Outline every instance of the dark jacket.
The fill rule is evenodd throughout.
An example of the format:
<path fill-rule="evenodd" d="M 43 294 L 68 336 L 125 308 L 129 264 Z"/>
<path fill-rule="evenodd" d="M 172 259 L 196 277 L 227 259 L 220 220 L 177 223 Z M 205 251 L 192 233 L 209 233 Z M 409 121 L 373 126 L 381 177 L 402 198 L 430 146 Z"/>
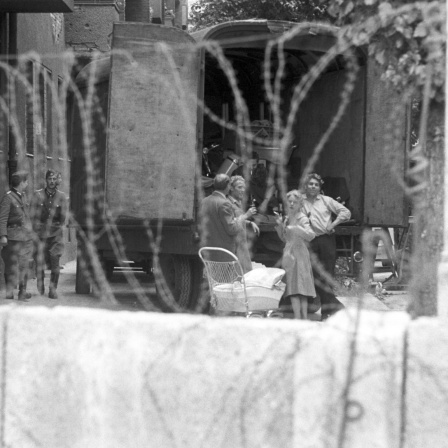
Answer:
<path fill-rule="evenodd" d="M 242 225 L 236 221 L 232 205 L 223 195 L 216 191 L 202 200 L 201 209 L 202 238 L 203 246 L 220 247 L 236 253 L 236 235 L 242 230 Z"/>
<path fill-rule="evenodd" d="M 35 192 L 31 205 L 33 228 L 40 238 L 44 238 L 58 235 L 62 235 L 62 229 L 65 223 L 67 215 L 67 200 L 64 193 L 56 190 L 53 196 L 49 196 L 43 188 Z"/>
<path fill-rule="evenodd" d="M 19 194 L 14 190 L 9 190 L 3 197 L 0 203 L 0 236 L 7 236 L 8 240 L 25 241 L 32 239 L 32 229 L 29 212 L 29 204 L 25 193 Z"/>

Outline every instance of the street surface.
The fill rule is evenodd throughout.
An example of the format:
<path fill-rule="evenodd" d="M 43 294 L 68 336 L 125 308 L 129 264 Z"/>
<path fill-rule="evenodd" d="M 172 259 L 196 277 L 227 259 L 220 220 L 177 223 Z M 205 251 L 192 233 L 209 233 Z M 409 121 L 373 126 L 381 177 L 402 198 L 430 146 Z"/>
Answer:
<path fill-rule="evenodd" d="M 126 280 L 123 272 L 114 271 L 110 285 L 116 299 L 116 304 L 108 303 L 92 294 L 75 294 L 76 261 L 71 261 L 66 264 L 61 272 L 58 290 L 59 297 L 56 301 L 45 296 L 40 296 L 37 291 L 36 280 L 32 279 L 28 283 L 28 290 L 32 295 L 28 302 L 17 301 L 17 292 L 13 303 L 19 306 L 45 306 L 49 307 L 60 306 L 70 306 L 118 310 L 139 311 L 144 310 L 135 293 Z M 388 292 L 381 300 L 369 293 L 363 297 L 363 308 L 380 311 L 405 310 L 407 306 L 409 297 L 406 291 Z M 134 272 L 135 277 L 139 281 L 142 292 L 157 306 L 157 300 L 155 286 L 152 277 L 141 272 Z M 338 298 L 346 307 L 358 307 L 359 299 L 347 291 L 347 295 L 339 295 Z M 46 294 L 48 294 L 49 277 L 50 273 L 46 270 L 45 282 Z M 3 293 L 0 300 L 0 305 L 7 305 L 13 302 L 5 299 Z M 380 281 L 389 275 L 381 274 L 375 274 L 375 280 Z M 292 313 L 286 313 L 285 317 L 292 318 Z M 311 320 L 316 320 L 316 316 L 310 315 Z"/>
<path fill-rule="evenodd" d="M 75 260 L 67 263 L 61 271 L 59 283 L 57 291 L 59 298 L 56 300 L 47 298 L 50 275 L 50 271 L 47 270 L 45 274 L 45 296 L 40 296 L 37 291 L 36 280 L 32 279 L 28 281 L 27 291 L 31 293 L 32 297 L 27 302 L 17 301 L 17 291 L 16 291 L 14 303 L 23 306 L 46 306 L 50 307 L 59 306 L 70 306 L 94 308 L 101 308 L 115 310 L 127 310 L 134 311 L 143 309 L 137 300 L 131 289 L 125 281 L 122 273 L 115 273 L 112 279 L 111 286 L 118 303 L 114 304 L 108 303 L 96 297 L 92 294 L 75 294 L 76 263 Z M 138 272 L 137 277 L 142 275 L 141 284 L 147 294 L 155 296 L 155 288 L 152 280 L 148 281 L 149 276 Z M 2 294 L 1 305 L 9 304 L 13 301 L 4 299 Z"/>

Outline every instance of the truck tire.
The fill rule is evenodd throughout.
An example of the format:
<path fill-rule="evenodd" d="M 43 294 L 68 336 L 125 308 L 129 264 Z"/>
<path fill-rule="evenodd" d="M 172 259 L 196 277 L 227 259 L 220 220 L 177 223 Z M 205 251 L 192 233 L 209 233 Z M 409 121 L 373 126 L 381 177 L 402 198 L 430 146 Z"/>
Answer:
<path fill-rule="evenodd" d="M 199 257 L 195 257 L 190 260 L 191 265 L 192 269 L 192 276 L 193 280 L 192 285 L 192 290 L 190 302 L 190 309 L 195 312 L 208 314 L 210 307 L 210 299 L 209 292 L 208 283 L 204 275 L 204 267 L 202 262 Z"/>
<path fill-rule="evenodd" d="M 91 285 L 86 274 L 88 269 L 88 265 L 85 245 L 82 239 L 78 235 L 77 242 L 77 260 L 76 267 L 75 290 L 76 294 L 90 294 L 91 290 Z"/>
<path fill-rule="evenodd" d="M 85 271 L 85 267 L 81 261 L 81 257 L 79 254 L 77 258 L 76 269 L 76 275 L 75 290 L 76 294 L 90 294 L 91 290 L 91 285 L 86 276 Z"/>
<path fill-rule="evenodd" d="M 180 307 L 185 310 L 189 310 L 193 286 L 192 270 L 190 258 L 182 255 L 164 254 L 159 255 L 159 262 L 162 273 L 166 283 L 174 297 L 175 300 Z M 157 293 L 161 301 L 173 311 L 174 311 L 164 299 L 163 292 L 159 290 L 156 282 Z"/>

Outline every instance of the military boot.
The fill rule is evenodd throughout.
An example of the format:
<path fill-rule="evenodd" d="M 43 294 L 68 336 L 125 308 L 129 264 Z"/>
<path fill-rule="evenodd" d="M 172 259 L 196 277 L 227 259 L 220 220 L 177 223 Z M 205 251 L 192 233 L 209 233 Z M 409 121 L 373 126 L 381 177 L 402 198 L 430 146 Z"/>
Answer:
<path fill-rule="evenodd" d="M 31 298 L 31 293 L 30 293 L 26 291 L 27 285 L 27 276 L 25 276 L 23 280 L 24 281 L 19 282 L 19 289 L 18 296 L 18 300 L 22 301 L 26 301 Z"/>
<path fill-rule="evenodd" d="M 59 276 L 59 273 L 56 273 L 52 272 L 50 277 L 50 281 L 49 292 L 48 297 L 51 299 L 58 299 L 58 295 L 56 290 L 57 288 Z"/>
<path fill-rule="evenodd" d="M 14 277 L 6 275 L 5 276 L 5 289 L 6 287 L 5 295 L 5 299 L 12 300 L 14 299 L 14 291 L 15 287 L 14 283 L 15 283 Z"/>

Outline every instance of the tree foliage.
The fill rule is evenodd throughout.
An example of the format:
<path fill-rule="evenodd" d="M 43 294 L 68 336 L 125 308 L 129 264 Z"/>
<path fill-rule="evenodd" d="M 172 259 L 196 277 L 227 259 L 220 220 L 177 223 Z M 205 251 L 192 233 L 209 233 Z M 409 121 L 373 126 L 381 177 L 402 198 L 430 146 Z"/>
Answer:
<path fill-rule="evenodd" d="M 236 20 L 261 19 L 293 21 L 293 22 L 319 20 L 329 20 L 330 16 L 326 12 L 326 8 L 324 4 L 320 4 L 319 0 L 198 0 L 190 6 L 190 20 L 192 24 L 193 30 L 196 30 L 224 22 Z"/>
<path fill-rule="evenodd" d="M 327 11 L 334 19 L 336 24 L 344 27 L 346 35 L 356 45 L 369 43 L 369 53 L 375 57 L 376 61 L 385 68 L 384 77 L 393 83 L 397 88 L 406 89 L 423 86 L 430 75 L 432 81 L 429 93 L 431 97 L 443 101 L 444 97 L 443 87 L 444 83 L 445 45 L 446 36 L 445 23 L 445 17 L 446 9 L 444 1 L 412 2 L 405 0 L 332 0 L 329 4 L 328 0 L 320 0 L 321 4 L 328 5 Z"/>
<path fill-rule="evenodd" d="M 408 192 L 414 206 L 414 228 L 411 290 L 413 299 L 408 310 L 415 316 L 436 314 L 437 310 L 438 262 L 443 246 L 443 170 L 444 162 L 443 127 L 446 31 L 445 27 L 446 5 L 444 1 L 414 2 L 402 0 L 331 0 L 327 10 L 341 28 L 346 38 L 355 45 L 366 45 L 370 54 L 383 68 L 383 77 L 404 93 L 403 98 L 414 98 L 412 112 L 419 117 L 418 129 L 414 128 L 414 146 L 408 154 L 411 165 L 407 172 L 410 183 Z M 326 0 L 320 2 L 328 4 Z"/>

